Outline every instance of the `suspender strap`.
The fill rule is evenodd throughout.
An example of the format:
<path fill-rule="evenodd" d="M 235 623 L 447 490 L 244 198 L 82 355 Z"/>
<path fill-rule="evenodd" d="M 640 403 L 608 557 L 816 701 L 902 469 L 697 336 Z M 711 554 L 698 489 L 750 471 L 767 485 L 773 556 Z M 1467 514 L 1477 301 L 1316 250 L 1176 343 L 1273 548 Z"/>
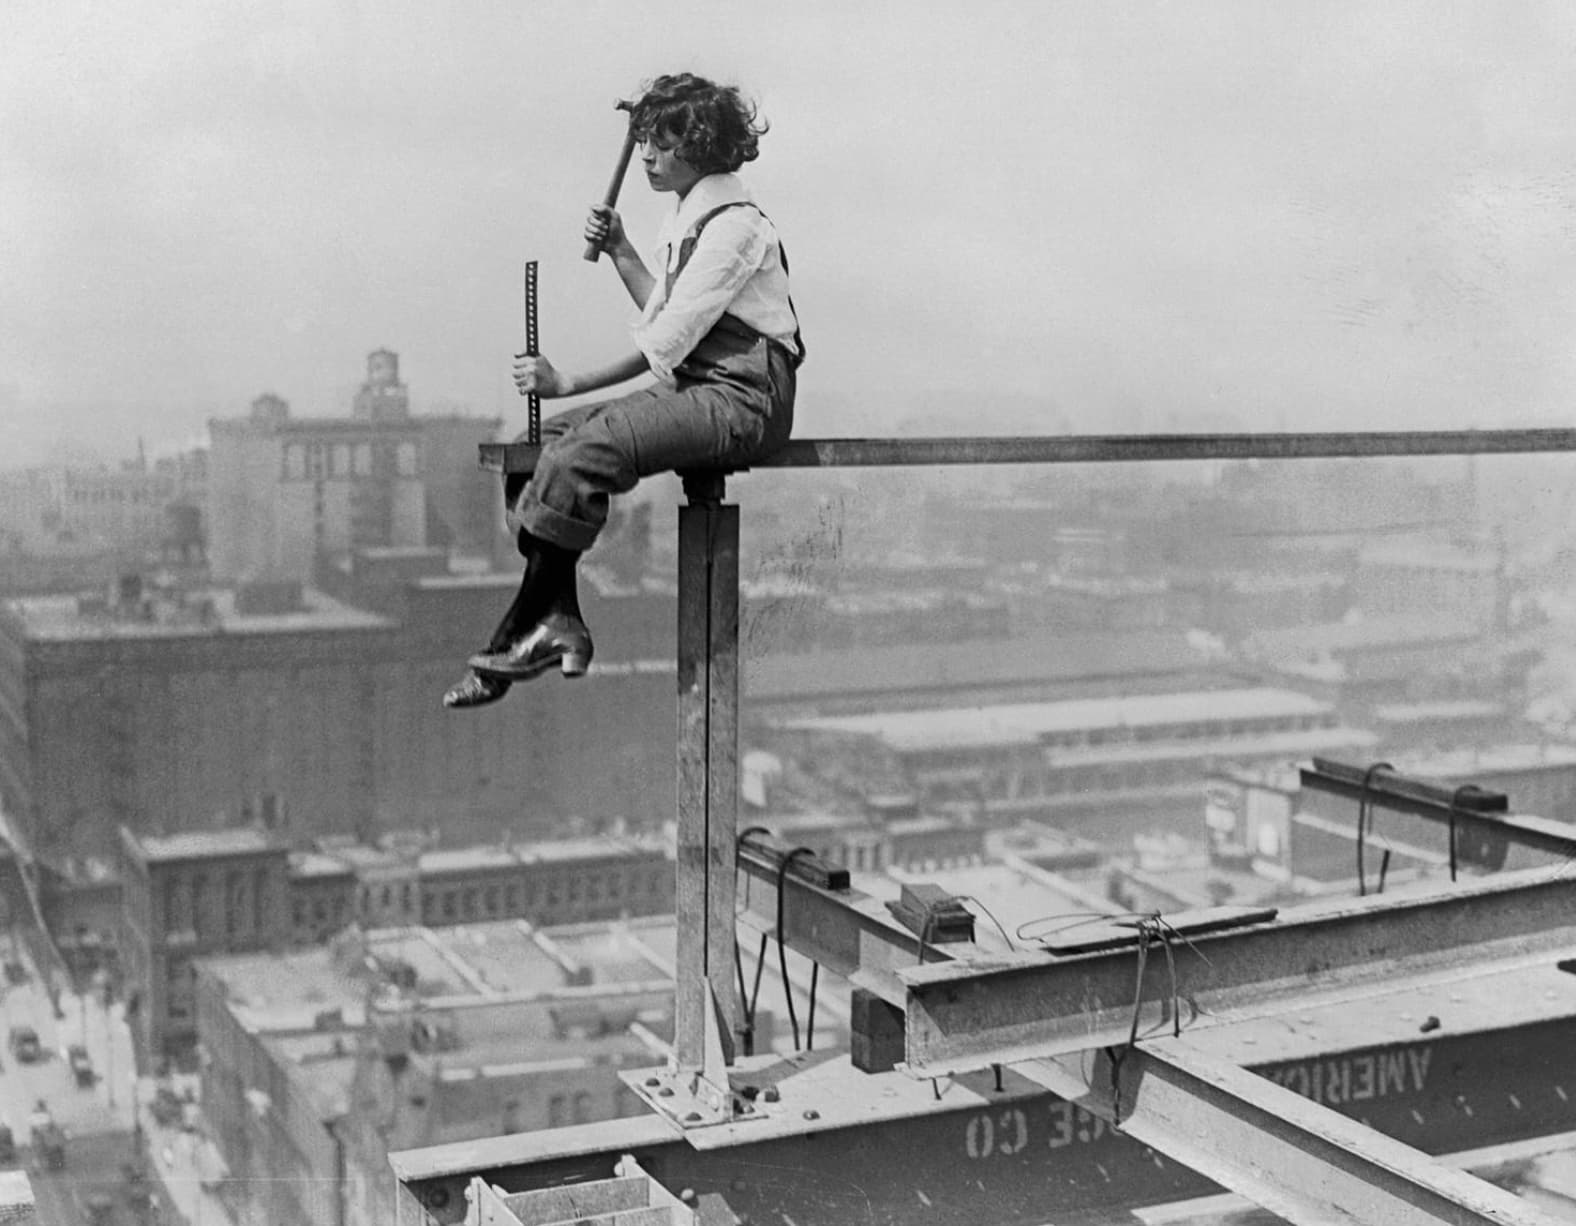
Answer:
<path fill-rule="evenodd" d="M 754 208 L 767 222 L 771 221 L 757 205 L 746 201 L 735 201 L 718 206 L 704 214 L 681 240 L 677 265 L 666 277 L 665 291 L 670 297 L 675 283 L 692 256 L 700 234 L 711 220 L 724 211 L 738 207 Z M 797 353 L 792 360 L 795 367 L 803 362 L 806 352 L 798 317 L 790 293 L 788 302 L 795 324 L 794 341 Z M 719 327 L 725 320 L 734 326 L 723 329 L 738 334 L 742 331 L 758 336 L 759 332 L 732 315 L 724 314 L 719 321 Z M 791 275 L 787 254 L 779 236 L 779 252 L 785 274 Z"/>

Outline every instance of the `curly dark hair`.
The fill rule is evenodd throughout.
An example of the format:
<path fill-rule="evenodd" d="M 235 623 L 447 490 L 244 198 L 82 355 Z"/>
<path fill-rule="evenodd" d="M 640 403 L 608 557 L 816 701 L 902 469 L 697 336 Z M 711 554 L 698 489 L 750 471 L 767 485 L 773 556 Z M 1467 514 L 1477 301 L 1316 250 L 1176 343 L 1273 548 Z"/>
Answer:
<path fill-rule="evenodd" d="M 735 86 L 723 86 L 689 73 L 662 75 L 642 87 L 641 95 L 630 103 L 631 123 L 639 139 L 655 138 L 665 142 L 671 140 L 680 159 L 703 174 L 737 171 L 744 163 L 757 159 L 759 139 L 770 126 L 757 118 L 757 109 Z"/>

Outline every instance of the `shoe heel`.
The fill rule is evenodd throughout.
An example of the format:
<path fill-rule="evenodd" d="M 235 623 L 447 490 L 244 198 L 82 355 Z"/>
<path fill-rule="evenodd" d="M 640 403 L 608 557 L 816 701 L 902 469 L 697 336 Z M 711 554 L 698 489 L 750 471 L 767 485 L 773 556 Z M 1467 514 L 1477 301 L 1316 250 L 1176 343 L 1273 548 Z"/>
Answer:
<path fill-rule="evenodd" d="M 577 678 L 585 675 L 589 667 L 590 656 L 571 652 L 562 656 L 561 667 L 562 674 L 567 678 Z"/>

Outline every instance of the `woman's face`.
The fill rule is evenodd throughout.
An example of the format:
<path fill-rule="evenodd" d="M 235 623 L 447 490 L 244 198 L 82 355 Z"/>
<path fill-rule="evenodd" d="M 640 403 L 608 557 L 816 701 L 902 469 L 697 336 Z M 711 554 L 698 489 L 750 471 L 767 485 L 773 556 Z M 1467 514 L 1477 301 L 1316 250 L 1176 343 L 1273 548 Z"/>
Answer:
<path fill-rule="evenodd" d="M 641 157 L 649 185 L 656 192 L 676 192 L 682 199 L 703 175 L 679 157 L 676 151 L 677 142 L 671 137 L 649 134 L 641 141 Z"/>

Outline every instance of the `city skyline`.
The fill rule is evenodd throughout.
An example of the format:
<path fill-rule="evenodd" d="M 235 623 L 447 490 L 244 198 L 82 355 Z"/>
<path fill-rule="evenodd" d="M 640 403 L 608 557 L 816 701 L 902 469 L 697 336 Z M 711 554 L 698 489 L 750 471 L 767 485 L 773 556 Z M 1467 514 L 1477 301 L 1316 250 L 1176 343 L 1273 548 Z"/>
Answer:
<path fill-rule="evenodd" d="M 983 429 L 1152 428 L 1479 425 L 1552 419 L 1576 387 L 1576 364 L 1563 340 L 1575 323 L 1572 135 L 1553 117 L 1571 111 L 1576 18 L 1561 5 L 1323 4 L 1293 11 L 1222 2 L 1183 6 L 1000 3 L 775 9 L 691 1 L 653 8 L 482 5 L 460 21 L 406 5 L 370 13 L 353 6 L 8 5 L 0 24 L 0 127 L 10 188 L 0 199 L 0 242 L 10 270 L 0 304 L 0 419 L 12 458 L 127 451 L 137 435 L 183 440 L 270 390 L 310 415 L 337 411 L 354 391 L 353 356 L 384 345 L 404 355 L 418 410 L 525 416 L 507 376 L 519 329 L 519 262 L 541 259 L 543 349 L 574 366 L 619 352 L 629 306 L 610 271 L 580 261 L 583 211 L 605 186 L 620 137 L 611 102 L 659 71 L 689 67 L 742 83 L 774 126 L 747 176 L 792 251 L 811 355 L 801 383 L 801 435 L 882 431 L 911 416 L 946 434 Z M 633 234 L 649 244 L 660 204 L 632 173 L 622 203 Z"/>

